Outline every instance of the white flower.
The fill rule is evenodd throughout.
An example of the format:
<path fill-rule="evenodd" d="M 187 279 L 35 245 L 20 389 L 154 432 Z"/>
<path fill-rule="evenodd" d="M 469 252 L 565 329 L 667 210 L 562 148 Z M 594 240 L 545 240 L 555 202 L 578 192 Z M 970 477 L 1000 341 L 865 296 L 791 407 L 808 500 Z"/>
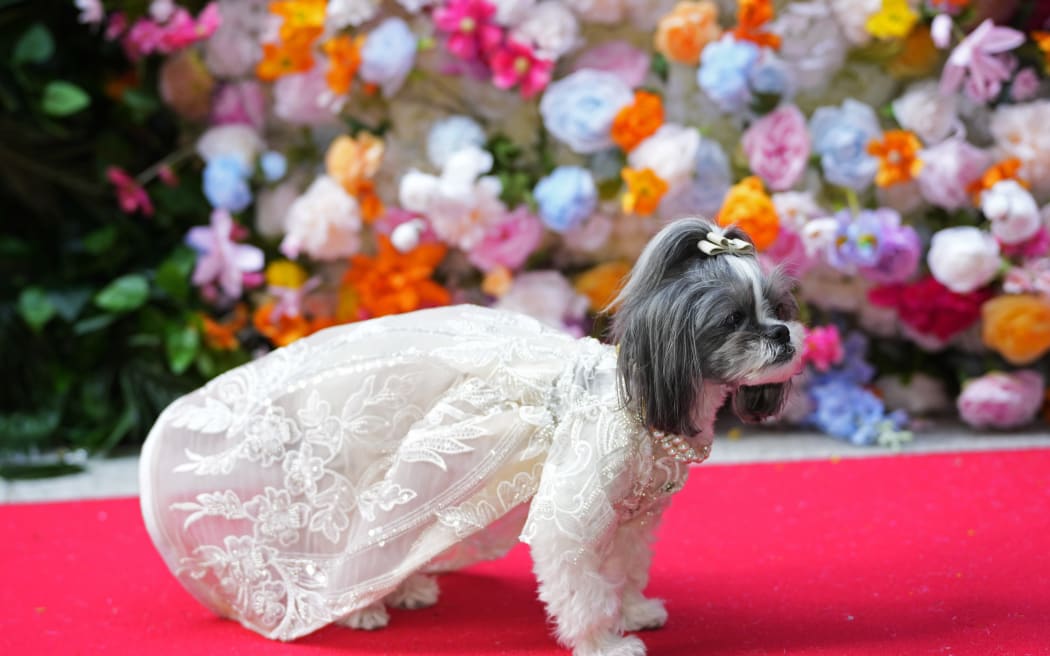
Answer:
<path fill-rule="evenodd" d="M 809 191 L 797 192 L 788 192 L 774 193 L 771 198 L 781 223 L 799 235 L 812 220 L 829 216 L 828 212 L 817 203 L 813 193 Z"/>
<path fill-rule="evenodd" d="M 1032 193 L 1038 200 L 1043 201 L 1050 199 L 1050 120 L 1050 100 L 1041 100 L 1025 104 L 1002 106 L 994 112 L 990 124 L 991 131 L 1002 158 L 1015 157 L 1021 161 L 1022 165 L 1020 176 L 1031 184 Z"/>
<path fill-rule="evenodd" d="M 882 5 L 882 0 L 828 0 L 829 9 L 846 37 L 854 45 L 866 45 L 872 38 L 866 25 L 869 18 L 880 10 Z"/>
<path fill-rule="evenodd" d="M 326 9 L 325 23 L 327 28 L 337 31 L 349 26 L 358 26 L 374 18 L 378 11 L 379 2 L 375 0 L 329 0 Z"/>
<path fill-rule="evenodd" d="M 1003 244 L 1017 244 L 1028 240 L 1038 232 L 1042 224 L 1039 208 L 1031 194 L 1015 180 L 1010 179 L 1001 181 L 982 193 L 981 200 L 982 211 L 991 223 L 991 231 Z"/>
<path fill-rule="evenodd" d="M 905 94 L 893 101 L 892 107 L 895 118 L 902 127 L 913 132 L 928 145 L 937 144 L 962 127 L 957 114 L 958 94 L 940 94 L 938 81 L 929 80 L 911 85 Z"/>
<path fill-rule="evenodd" d="M 812 2 L 793 2 L 783 7 L 776 19 L 769 27 L 770 31 L 781 36 L 780 56 L 790 69 L 799 90 L 819 90 L 827 85 L 835 73 L 842 67 L 848 48 L 846 39 L 824 0 L 816 0 Z"/>
<path fill-rule="evenodd" d="M 580 335 L 580 326 L 574 325 L 582 319 L 588 306 L 588 300 L 576 292 L 571 285 L 559 271 L 536 271 L 522 274 L 516 277 L 509 291 L 500 298 L 494 307 L 528 315 L 550 326 Z"/>
<path fill-rule="evenodd" d="M 687 183 L 696 165 L 697 154 L 700 146 L 700 135 L 696 129 L 673 124 L 665 124 L 635 147 L 628 156 L 628 165 L 632 168 L 638 170 L 650 168 L 673 189 Z"/>
<path fill-rule="evenodd" d="M 996 276 L 1000 265 L 1000 247 L 993 236 L 973 226 L 958 226 L 939 231 L 933 235 L 927 260 L 931 272 L 935 279 L 954 292 L 962 294 L 970 292 L 984 286 Z"/>
<path fill-rule="evenodd" d="M 265 237 L 277 237 L 283 235 L 285 219 L 291 206 L 300 197 L 300 188 L 299 181 L 289 179 L 272 188 L 260 191 L 256 199 L 255 226 L 259 233 Z"/>
<path fill-rule="evenodd" d="M 495 21 L 500 24 L 506 26 L 513 26 L 518 24 L 525 20 L 536 4 L 536 0 L 489 0 L 496 8 Z"/>
<path fill-rule="evenodd" d="M 448 160 L 458 151 L 468 147 L 479 148 L 484 145 L 486 138 L 485 130 L 472 118 L 460 115 L 456 115 L 440 120 L 433 124 L 427 137 L 427 154 L 429 161 L 439 168 L 444 168 Z"/>
<path fill-rule="evenodd" d="M 907 383 L 895 376 L 882 376 L 874 382 L 887 408 L 891 410 L 902 410 L 914 415 L 928 415 L 942 412 L 949 409 L 952 405 L 944 386 L 940 380 L 919 372 L 914 372 Z"/>
<path fill-rule="evenodd" d="M 75 7 L 81 12 L 78 17 L 79 22 L 86 24 L 97 24 L 101 22 L 105 15 L 105 11 L 100 0 L 74 0 Z"/>
<path fill-rule="evenodd" d="M 568 6 L 584 21 L 598 23 L 613 23 L 621 21 L 624 15 L 625 7 L 625 0 L 562 0 Z"/>
<path fill-rule="evenodd" d="M 302 196 L 292 203 L 286 218 L 286 235 L 280 246 L 281 252 L 292 259 L 302 252 L 317 260 L 330 260 L 349 256 L 357 252 L 359 247 L 359 233 L 361 226 L 360 210 L 357 201 L 351 196 L 333 178 L 323 175 L 316 179 Z"/>
<path fill-rule="evenodd" d="M 215 157 L 224 156 L 234 157 L 249 171 L 253 169 L 256 156 L 264 147 L 263 141 L 253 127 L 243 124 L 231 124 L 211 127 L 198 140 L 196 146 L 197 152 L 206 163 Z"/>
<path fill-rule="evenodd" d="M 499 198 L 503 188 L 498 179 L 490 176 L 477 177 L 491 169 L 493 161 L 491 154 L 476 148 L 465 148 L 454 154 L 448 161 L 440 177 L 411 169 L 402 179 L 399 189 L 399 200 L 402 208 L 425 215 L 435 233 L 443 241 L 467 252 L 480 241 L 491 224 L 505 215 L 506 208 Z"/>
<path fill-rule="evenodd" d="M 149 6 L 149 13 L 152 20 L 158 23 L 166 23 L 171 17 L 175 10 L 175 4 L 173 0 L 152 0 Z"/>
<path fill-rule="evenodd" d="M 575 47 L 579 37 L 579 28 L 576 18 L 561 2 L 545 1 L 537 5 L 529 12 L 528 17 L 512 31 L 512 37 L 532 46 L 538 57 L 550 60 L 557 60 Z"/>

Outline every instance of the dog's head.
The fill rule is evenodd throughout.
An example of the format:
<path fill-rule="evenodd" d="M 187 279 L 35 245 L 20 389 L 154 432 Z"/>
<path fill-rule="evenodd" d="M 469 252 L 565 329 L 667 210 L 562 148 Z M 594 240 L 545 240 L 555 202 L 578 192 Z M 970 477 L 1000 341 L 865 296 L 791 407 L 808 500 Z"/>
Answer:
<path fill-rule="evenodd" d="M 648 243 L 614 305 L 618 307 L 612 323 L 612 335 L 619 345 L 620 391 L 629 409 L 641 413 L 649 428 L 682 435 L 695 435 L 704 419 L 700 415 L 705 381 L 734 389 L 733 408 L 744 421 L 756 422 L 779 413 L 787 397 L 791 377 L 798 371 L 803 337 L 789 280 L 778 271 L 763 272 L 747 234 L 735 228 L 721 229 L 702 219 L 689 218 L 670 223 Z"/>

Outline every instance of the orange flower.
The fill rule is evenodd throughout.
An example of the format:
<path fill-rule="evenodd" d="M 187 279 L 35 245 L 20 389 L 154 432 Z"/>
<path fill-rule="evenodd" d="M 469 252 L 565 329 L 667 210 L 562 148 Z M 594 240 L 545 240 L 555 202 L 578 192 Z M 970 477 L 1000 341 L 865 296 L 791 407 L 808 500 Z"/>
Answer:
<path fill-rule="evenodd" d="M 622 199 L 622 208 L 625 213 L 632 213 L 644 216 L 650 215 L 655 211 L 668 188 L 668 184 L 649 168 L 639 170 L 624 168 L 621 172 L 621 176 L 628 188 Z"/>
<path fill-rule="evenodd" d="M 323 32 L 327 4 L 327 0 L 285 0 L 269 2 L 269 12 L 283 18 L 279 34 L 281 41 L 288 41 L 295 37 L 301 37 L 304 33 L 313 35 L 311 41 Z"/>
<path fill-rule="evenodd" d="M 442 244 L 424 244 L 406 253 L 401 253 L 394 248 L 387 236 L 381 234 L 378 238 L 379 251 L 375 257 L 360 255 L 353 256 L 350 267 L 343 278 L 343 282 L 354 289 L 360 309 L 365 311 L 370 318 L 407 312 L 422 308 L 446 305 L 452 300 L 449 292 L 431 279 L 434 270 L 443 259 L 448 249 Z"/>
<path fill-rule="evenodd" d="M 259 79 L 267 82 L 271 82 L 285 75 L 310 71 L 314 65 L 314 59 L 312 51 L 312 44 L 317 35 L 303 34 L 293 35 L 292 39 L 277 43 L 266 43 L 262 44 L 263 56 L 256 68 L 256 74 Z"/>
<path fill-rule="evenodd" d="M 361 185 L 373 177 L 380 167 L 385 150 L 384 141 L 367 132 L 362 132 L 355 138 L 346 135 L 342 135 L 333 140 L 329 146 L 325 156 L 325 164 L 328 175 L 341 184 L 348 193 L 355 196 L 359 193 Z"/>
<path fill-rule="evenodd" d="M 202 331 L 205 343 L 209 347 L 215 350 L 235 350 L 240 344 L 235 334 L 247 326 L 247 307 L 241 302 L 235 308 L 233 317 L 223 322 L 218 322 L 206 315 L 200 314 L 202 325 Z"/>
<path fill-rule="evenodd" d="M 1031 36 L 1044 57 L 1044 67 L 1047 73 L 1050 73 L 1050 32 L 1038 31 L 1032 31 Z"/>
<path fill-rule="evenodd" d="M 992 187 L 997 183 L 1004 180 L 1014 180 L 1027 189 L 1030 183 L 1018 176 L 1022 163 L 1018 158 L 1008 158 L 988 168 L 979 179 L 971 183 L 967 188 L 973 199 L 975 205 L 981 205 L 981 194 Z"/>
<path fill-rule="evenodd" d="M 321 46 L 329 61 L 329 67 L 326 73 L 326 81 L 329 88 L 335 95 L 343 95 L 348 93 L 354 78 L 361 63 L 361 48 L 365 39 L 364 35 L 353 38 L 343 35 L 328 40 Z"/>
<path fill-rule="evenodd" d="M 707 44 L 718 39 L 721 35 L 722 31 L 718 24 L 718 6 L 708 0 L 703 0 L 698 2 L 686 1 L 677 3 L 672 12 L 661 19 L 658 25 L 654 40 L 656 50 L 669 60 L 678 63 L 690 65 L 698 64 L 703 50 Z"/>
<path fill-rule="evenodd" d="M 738 26 L 731 32 L 737 39 L 750 41 L 758 45 L 775 49 L 780 48 L 780 37 L 775 34 L 763 31 L 762 27 L 772 19 L 774 15 L 772 0 L 739 0 L 738 7 Z"/>
<path fill-rule="evenodd" d="M 757 250 L 762 251 L 772 245 L 779 233 L 779 220 L 771 198 L 767 195 L 759 178 L 751 176 L 731 187 L 724 200 L 723 205 L 717 217 L 718 224 L 724 227 L 734 225 L 738 227 L 750 236 Z"/>
<path fill-rule="evenodd" d="M 1024 365 L 1032 363 L 1050 350 L 1050 301 L 1038 295 L 1003 295 L 985 302 L 982 307 L 983 329 L 982 337 L 985 345 L 999 352 L 1006 360 L 1015 365 Z"/>
<path fill-rule="evenodd" d="M 374 181 L 366 180 L 358 184 L 357 198 L 361 214 L 362 220 L 368 225 L 372 224 L 375 220 L 384 215 L 385 207 L 380 197 L 375 191 Z"/>
<path fill-rule="evenodd" d="M 664 121 L 664 110 L 660 96 L 644 91 L 636 91 L 634 102 L 620 110 L 615 117 L 611 129 L 611 137 L 616 144 L 626 152 L 633 150 L 640 142 L 657 131 Z"/>
<path fill-rule="evenodd" d="M 591 311 L 600 312 L 610 305 L 616 297 L 631 267 L 629 263 L 622 261 L 611 261 L 596 266 L 579 276 L 576 280 L 574 285 L 577 292 L 588 298 Z"/>
<path fill-rule="evenodd" d="M 301 338 L 328 327 L 335 323 L 332 319 L 324 317 L 316 317 L 309 319 L 303 314 L 292 316 L 282 313 L 275 317 L 276 300 L 271 300 L 255 309 L 253 316 L 253 324 L 257 331 L 266 337 L 275 345 L 279 347 L 287 345 Z"/>
<path fill-rule="evenodd" d="M 513 274 L 506 266 L 496 266 L 484 276 L 481 287 L 482 291 L 487 295 L 499 298 L 505 295 L 510 289 L 513 283 Z"/>
<path fill-rule="evenodd" d="M 868 146 L 868 153 L 879 159 L 879 168 L 875 178 L 876 184 L 881 187 L 886 187 L 915 179 L 924 164 L 917 156 L 922 144 L 914 134 L 906 130 L 889 130 L 884 133 L 882 141 L 872 140 Z"/>
<path fill-rule="evenodd" d="M 941 53 L 936 47 L 932 39 L 929 27 L 925 26 L 918 26 L 901 43 L 901 48 L 897 55 L 890 61 L 887 67 L 889 72 L 897 78 L 908 78 L 923 77 L 929 75 L 939 63 Z"/>

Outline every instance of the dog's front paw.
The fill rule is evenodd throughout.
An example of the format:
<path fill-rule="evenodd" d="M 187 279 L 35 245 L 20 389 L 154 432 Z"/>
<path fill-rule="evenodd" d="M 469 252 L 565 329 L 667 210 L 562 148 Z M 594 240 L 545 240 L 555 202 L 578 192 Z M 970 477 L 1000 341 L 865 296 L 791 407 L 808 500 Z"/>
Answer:
<path fill-rule="evenodd" d="M 390 616 L 385 606 L 382 602 L 378 602 L 355 612 L 336 622 L 338 625 L 354 629 L 363 630 L 374 630 L 386 627 L 389 622 Z"/>
<path fill-rule="evenodd" d="M 633 631 L 662 628 L 669 617 L 662 601 L 658 599 L 649 599 L 639 595 L 636 599 L 624 601 L 623 611 L 624 630 Z"/>
<path fill-rule="evenodd" d="M 577 645 L 573 651 L 573 656 L 646 656 L 646 648 L 642 640 L 634 636 L 622 636 L 610 633 L 593 640 Z"/>
<path fill-rule="evenodd" d="M 408 609 L 418 609 L 432 606 L 437 602 L 439 595 L 439 587 L 434 577 L 420 574 L 414 574 L 400 584 L 397 589 L 386 598 L 386 603 L 397 608 Z"/>

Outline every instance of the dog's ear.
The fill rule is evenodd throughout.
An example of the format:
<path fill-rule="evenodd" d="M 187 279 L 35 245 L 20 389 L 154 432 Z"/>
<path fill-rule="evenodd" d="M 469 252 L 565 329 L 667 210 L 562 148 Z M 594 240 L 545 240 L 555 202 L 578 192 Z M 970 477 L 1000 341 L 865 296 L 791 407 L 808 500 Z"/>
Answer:
<path fill-rule="evenodd" d="M 791 381 L 782 383 L 768 384 L 752 386 L 741 386 L 734 393 L 732 403 L 735 414 L 742 420 L 749 423 L 759 423 L 767 419 L 777 416 L 783 409 L 788 397 L 791 387 Z"/>

